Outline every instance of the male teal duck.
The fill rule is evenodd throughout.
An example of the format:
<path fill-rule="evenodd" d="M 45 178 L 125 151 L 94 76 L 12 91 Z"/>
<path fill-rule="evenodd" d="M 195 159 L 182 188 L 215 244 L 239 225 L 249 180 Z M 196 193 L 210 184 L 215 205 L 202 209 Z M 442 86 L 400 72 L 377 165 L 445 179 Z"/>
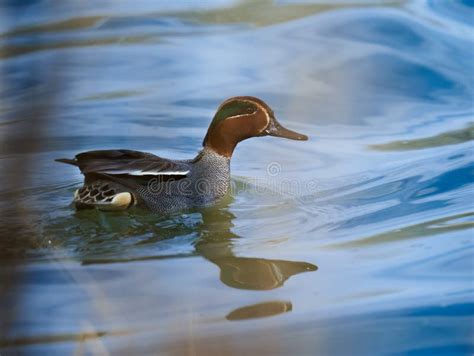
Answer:
<path fill-rule="evenodd" d="M 83 186 L 75 192 L 73 202 L 77 208 L 97 208 L 101 210 L 122 210 L 134 206 L 143 207 L 155 212 L 164 214 L 191 207 L 208 205 L 219 200 L 228 192 L 230 184 L 230 159 L 237 144 L 248 138 L 267 135 L 297 140 L 308 140 L 307 136 L 287 129 L 280 125 L 270 107 L 259 98 L 248 96 L 241 96 L 228 99 L 219 106 L 203 141 L 203 148 L 193 160 L 171 160 L 148 153 L 129 150 L 99 150 L 80 153 L 73 159 L 57 159 L 56 161 L 77 166 L 85 178 Z"/>

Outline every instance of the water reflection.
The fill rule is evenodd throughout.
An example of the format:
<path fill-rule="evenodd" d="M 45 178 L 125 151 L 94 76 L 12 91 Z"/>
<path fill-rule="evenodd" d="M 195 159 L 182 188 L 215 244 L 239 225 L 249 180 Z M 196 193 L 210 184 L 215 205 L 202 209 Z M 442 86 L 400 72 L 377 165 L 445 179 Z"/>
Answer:
<path fill-rule="evenodd" d="M 444 132 L 433 136 L 410 140 L 396 141 L 380 144 L 372 145 L 371 148 L 376 150 L 385 151 L 392 151 L 415 150 L 437 147 L 448 145 L 454 145 L 470 141 L 474 139 L 474 124 L 470 123 L 467 127 L 462 129 Z"/>
<path fill-rule="evenodd" d="M 260 303 L 236 309 L 229 313 L 226 317 L 227 320 L 235 321 L 236 320 L 243 320 L 257 318 L 267 317 L 276 315 L 291 311 L 292 309 L 292 303 L 285 301 L 272 301 L 268 302 Z"/>
<path fill-rule="evenodd" d="M 227 286 L 240 289 L 257 290 L 269 290 L 281 287 L 287 279 L 294 275 L 305 272 L 316 271 L 317 265 L 306 262 L 236 256 L 233 251 L 233 245 L 236 239 L 243 238 L 232 231 L 234 215 L 230 210 L 227 202 L 218 207 L 205 208 L 193 213 L 169 218 L 156 222 L 159 218 L 138 213 L 132 218 L 123 214 L 104 214 L 100 212 L 76 212 L 74 216 L 79 226 L 86 226 L 91 224 L 91 218 L 98 218 L 99 224 L 99 230 L 117 231 L 119 237 L 128 232 L 131 241 L 138 234 L 153 231 L 150 236 L 135 243 L 132 249 L 125 253 L 121 247 L 118 257 L 113 250 L 113 244 L 108 241 L 105 245 L 108 251 L 100 250 L 101 241 L 96 237 L 92 239 L 85 245 L 81 247 L 83 264 L 90 264 L 120 262 L 130 262 L 140 260 L 175 257 L 177 254 L 165 255 L 142 254 L 143 250 L 153 251 L 152 246 L 163 244 L 177 236 L 195 238 L 194 246 L 195 250 L 186 256 L 200 255 L 220 268 L 220 280 Z M 63 226 L 70 224 L 64 221 L 59 225 Z M 96 234 L 100 236 L 101 232 L 96 230 Z M 91 231 L 87 231 L 86 235 L 91 235 Z M 95 258 L 97 254 L 102 257 Z"/>
<path fill-rule="evenodd" d="M 275 260 L 260 258 L 239 257 L 234 255 L 232 248 L 234 239 L 240 237 L 231 231 L 232 221 L 235 217 L 230 211 L 218 209 L 209 209 L 202 212 L 203 223 L 201 226 L 202 232 L 201 237 L 196 244 L 196 252 L 220 268 L 220 278 L 223 283 L 231 287 L 240 289 L 261 290 L 268 290 L 281 287 L 287 279 L 296 274 L 304 272 L 317 271 L 317 266 L 306 262 Z"/>
<path fill-rule="evenodd" d="M 362 1 L 392 6 L 327 11 L 356 1 L 229 1 L 131 2 L 108 2 L 97 7 L 68 1 L 54 11 L 45 11 L 50 2 L 29 0 L 14 23 L 1 22 L 0 72 L 5 80 L 0 102 L 2 136 L 1 161 L 12 168 L 3 170 L 7 178 L 19 176 L 14 190 L 2 185 L 1 199 L 6 212 L 23 205 L 29 213 L 4 216 L 0 233 L 16 242 L 14 248 L 0 252 L 29 257 L 21 290 L 9 299 L 18 301 L 14 308 L 3 302 L 4 310 L 21 311 L 11 336 L 46 353 L 74 353 L 76 334 L 90 341 L 98 338 L 82 333 L 81 319 L 89 321 L 112 353 L 165 354 L 169 343 L 173 354 L 273 353 L 278 354 L 348 354 L 472 351 L 472 178 L 472 25 L 472 6 L 465 1 L 449 5 L 431 1 Z M 93 149 L 131 148 L 177 158 L 188 158 L 198 149 L 216 104 L 224 97 L 238 93 L 257 95 L 269 101 L 280 115 L 316 138 L 303 147 L 264 139 L 249 142 L 239 148 L 233 167 L 234 176 L 261 178 L 267 164 L 277 158 L 284 168 L 276 180 L 319 181 L 314 190 L 295 201 L 238 191 L 235 204 L 165 218 L 134 212 L 107 214 L 92 211 L 76 213 L 66 205 L 81 178 L 67 167 L 58 167 L 53 158 Z M 47 74 L 46 60 L 56 63 L 53 72 L 64 77 L 56 110 L 50 113 L 41 142 L 34 136 L 24 139 L 34 126 L 28 116 L 14 114 L 28 99 L 27 88 L 46 90 L 31 74 L 39 68 Z M 287 288 L 279 288 L 295 274 L 317 270 L 312 255 L 325 270 L 295 278 Z M 137 343 L 137 335 L 110 337 L 115 330 L 146 330 Z M 36 168 L 13 175 L 27 158 Z M 288 256 L 300 261 L 273 260 L 268 258 Z M 4 227 L 21 226 L 12 236 Z"/>
<path fill-rule="evenodd" d="M 63 234 L 61 241 L 55 240 L 49 247 L 59 261 L 68 256 L 60 255 L 69 250 L 68 242 L 73 241 L 74 255 L 83 265 L 84 271 L 74 268 L 66 274 L 72 273 L 80 282 L 82 287 L 86 287 L 81 275 L 89 273 L 91 265 L 100 265 L 112 263 L 130 264 L 132 270 L 135 262 L 147 260 L 159 260 L 200 256 L 216 265 L 220 269 L 219 277 L 221 282 L 228 287 L 245 290 L 259 290 L 266 291 L 282 287 L 288 279 L 299 273 L 315 271 L 319 268 L 309 262 L 237 256 L 234 247 L 239 239 L 245 238 L 234 232 L 234 221 L 236 217 L 232 211 L 232 197 L 218 206 L 199 209 L 167 217 L 161 217 L 137 210 L 129 212 L 107 213 L 93 210 L 72 212 L 68 215 L 57 220 L 53 229 L 45 231 L 45 236 L 53 235 L 57 236 L 59 229 Z M 292 303 L 288 301 L 268 301 L 261 303 L 241 306 L 233 311 L 223 310 L 221 316 L 229 320 L 239 320 L 251 318 L 261 318 L 288 312 L 292 310 Z M 94 269 L 93 280 L 99 285 L 105 281 L 111 282 L 116 276 L 107 272 L 100 272 Z M 34 280 L 44 280 L 35 273 Z M 169 273 L 176 273 L 176 269 L 171 269 Z M 194 265 L 188 263 L 190 269 Z"/>

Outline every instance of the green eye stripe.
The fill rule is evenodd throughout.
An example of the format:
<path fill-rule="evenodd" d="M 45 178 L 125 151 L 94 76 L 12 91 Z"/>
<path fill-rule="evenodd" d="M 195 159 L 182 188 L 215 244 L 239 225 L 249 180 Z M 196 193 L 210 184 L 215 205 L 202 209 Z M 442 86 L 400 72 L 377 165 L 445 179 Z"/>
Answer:
<path fill-rule="evenodd" d="M 227 118 L 232 117 L 238 115 L 251 114 L 257 110 L 256 106 L 251 103 L 247 102 L 240 101 L 238 102 L 232 102 L 224 105 L 215 115 L 211 125 L 214 125 L 223 120 Z"/>
<path fill-rule="evenodd" d="M 230 117 L 233 117 L 239 115 L 248 115 L 257 112 L 257 106 L 250 102 L 246 101 L 230 101 L 232 102 L 225 103 L 216 113 L 209 127 L 208 132 L 204 138 L 203 143 L 203 147 L 208 137 L 209 132 L 219 123 Z"/>

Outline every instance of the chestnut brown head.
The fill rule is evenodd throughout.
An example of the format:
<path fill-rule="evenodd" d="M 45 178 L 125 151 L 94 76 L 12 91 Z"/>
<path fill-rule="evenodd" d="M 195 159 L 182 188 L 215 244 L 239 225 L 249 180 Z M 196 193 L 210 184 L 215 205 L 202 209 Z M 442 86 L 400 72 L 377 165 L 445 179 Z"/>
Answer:
<path fill-rule="evenodd" d="M 210 125 L 202 145 L 209 148 L 220 154 L 230 158 L 236 146 L 239 142 L 251 137 L 266 136 L 270 136 L 281 137 L 296 140 L 308 140 L 307 136 L 285 128 L 277 121 L 273 112 L 267 104 L 258 98 L 249 96 L 239 96 L 230 98 L 223 102 L 219 107 Z"/>

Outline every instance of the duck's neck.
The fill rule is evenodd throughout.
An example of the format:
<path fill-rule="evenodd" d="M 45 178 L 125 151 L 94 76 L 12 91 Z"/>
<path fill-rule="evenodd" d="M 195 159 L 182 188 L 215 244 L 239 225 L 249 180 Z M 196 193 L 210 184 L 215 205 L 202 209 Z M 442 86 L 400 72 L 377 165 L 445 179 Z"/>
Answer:
<path fill-rule="evenodd" d="M 255 123 L 249 118 L 242 118 L 238 119 L 228 119 L 221 123 L 210 126 L 203 142 L 204 148 L 215 152 L 216 153 L 229 159 L 231 158 L 234 150 L 238 143 L 244 140 L 254 136 L 255 130 L 256 132 Z"/>
<path fill-rule="evenodd" d="M 193 161 L 192 177 L 198 197 L 203 201 L 199 202 L 204 204 L 221 198 L 228 192 L 230 184 L 230 159 L 216 152 L 208 147 L 205 147 L 196 157 Z"/>
<path fill-rule="evenodd" d="M 218 152 L 213 148 L 206 145 L 198 154 L 193 160 L 194 165 L 201 167 L 206 167 L 214 172 L 214 167 L 218 169 L 222 169 L 225 167 L 227 167 L 226 171 L 229 170 L 231 157 L 228 157 Z"/>
<path fill-rule="evenodd" d="M 230 159 L 236 146 L 240 140 L 235 137 L 231 135 L 221 134 L 221 132 L 209 132 L 206 136 L 204 143 L 204 150 L 211 151 L 219 155 Z"/>

